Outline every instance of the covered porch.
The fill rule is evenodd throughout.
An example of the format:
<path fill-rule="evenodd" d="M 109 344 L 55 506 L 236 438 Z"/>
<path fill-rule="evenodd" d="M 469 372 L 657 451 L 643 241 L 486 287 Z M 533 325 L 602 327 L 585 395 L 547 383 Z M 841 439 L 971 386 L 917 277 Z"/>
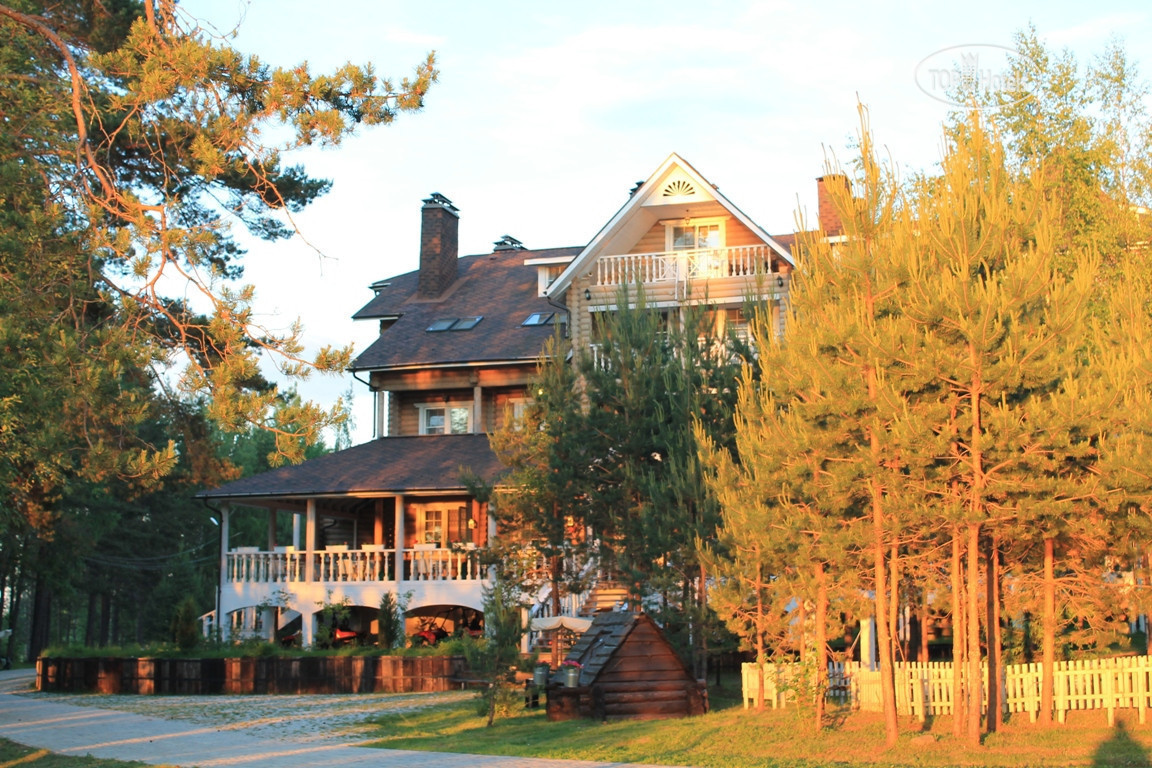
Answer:
<path fill-rule="evenodd" d="M 462 485 L 462 466 L 490 482 L 501 471 L 484 435 L 439 435 L 380 439 L 302 463 L 245 478 L 199 495 L 219 519 L 221 531 L 220 570 L 216 616 L 221 617 L 221 629 L 230 634 L 275 638 L 285 615 L 299 617 L 302 644 L 311 645 L 316 632 L 315 613 L 323 603 L 344 600 L 366 612 L 378 606 L 385 593 L 408 597 L 407 609 L 411 612 L 430 606 L 454 605 L 478 609 L 487 573 L 480 556 L 495 535 L 496 523 L 486 504 L 476 501 Z M 255 509 L 266 515 L 267 525 L 253 542 L 250 521 L 243 541 L 232 531 L 234 515 L 242 508 Z"/>

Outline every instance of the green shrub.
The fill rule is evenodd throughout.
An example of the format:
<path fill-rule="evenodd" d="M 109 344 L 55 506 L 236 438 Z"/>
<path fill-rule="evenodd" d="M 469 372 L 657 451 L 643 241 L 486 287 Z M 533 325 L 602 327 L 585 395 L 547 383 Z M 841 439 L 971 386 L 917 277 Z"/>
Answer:
<path fill-rule="evenodd" d="M 201 631 L 199 618 L 200 612 L 193 596 L 188 595 L 177 605 L 170 623 L 170 632 L 172 640 L 182 651 L 189 651 L 195 648 L 201 642 Z"/>
<path fill-rule="evenodd" d="M 404 625 L 404 614 L 407 595 L 403 598 L 398 598 L 393 592 L 386 592 L 383 597 L 379 608 L 378 621 L 378 645 L 384 649 L 393 649 L 399 646 L 405 640 Z"/>

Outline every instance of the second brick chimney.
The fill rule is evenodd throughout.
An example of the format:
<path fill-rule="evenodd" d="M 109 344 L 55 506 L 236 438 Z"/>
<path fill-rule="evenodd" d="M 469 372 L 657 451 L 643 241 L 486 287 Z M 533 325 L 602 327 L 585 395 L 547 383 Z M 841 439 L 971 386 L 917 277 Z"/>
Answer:
<path fill-rule="evenodd" d="M 449 200 L 438 192 L 423 201 L 418 286 L 418 294 L 425 299 L 439 297 L 457 278 L 459 211 Z"/>
<path fill-rule="evenodd" d="M 834 196 L 842 193 L 847 194 L 849 182 L 847 176 L 843 174 L 831 174 L 817 178 L 818 204 L 818 218 L 819 228 L 826 236 L 833 237 L 842 235 L 844 231 L 843 221 L 834 201 Z"/>

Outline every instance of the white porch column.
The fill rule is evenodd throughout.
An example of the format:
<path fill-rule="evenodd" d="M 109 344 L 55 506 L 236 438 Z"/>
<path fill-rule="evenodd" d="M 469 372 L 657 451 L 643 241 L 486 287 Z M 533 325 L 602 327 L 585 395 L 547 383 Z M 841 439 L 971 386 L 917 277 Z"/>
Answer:
<path fill-rule="evenodd" d="M 395 543 L 394 556 L 395 578 L 397 582 L 402 581 L 404 576 L 404 547 L 405 533 L 404 524 L 406 500 L 403 495 L 397 495 L 395 499 Z"/>
<path fill-rule="evenodd" d="M 274 607 L 263 608 L 261 619 L 263 626 L 265 639 L 270 643 L 275 643 L 278 619 L 278 610 Z"/>
<path fill-rule="evenodd" d="M 387 391 L 377 391 L 374 400 L 375 421 L 374 428 L 374 438 L 381 438 L 386 436 L 387 430 L 389 405 Z"/>
<path fill-rule="evenodd" d="M 305 556 L 305 582 L 310 583 L 315 582 L 314 563 L 314 550 L 316 538 L 316 498 L 308 498 L 307 503 L 304 550 Z"/>
<path fill-rule="evenodd" d="M 230 623 L 225 623 L 223 615 L 223 608 L 221 595 L 223 586 L 227 581 L 227 558 L 228 554 L 230 505 L 224 502 L 220 508 L 220 543 L 219 547 L 220 567 L 216 605 L 216 631 L 217 639 L 223 640 L 230 639 Z M 229 634 L 225 635 L 226 627 Z"/>
<path fill-rule="evenodd" d="M 293 512 L 293 531 L 292 546 L 298 550 L 302 548 L 301 525 L 301 515 L 297 512 Z"/>
<path fill-rule="evenodd" d="M 301 645 L 305 648 L 310 648 L 313 646 L 316 626 L 316 615 L 309 607 L 301 616 Z"/>
<path fill-rule="evenodd" d="M 384 498 L 375 500 L 373 522 L 373 543 L 381 546 L 384 542 L 384 517 Z"/>

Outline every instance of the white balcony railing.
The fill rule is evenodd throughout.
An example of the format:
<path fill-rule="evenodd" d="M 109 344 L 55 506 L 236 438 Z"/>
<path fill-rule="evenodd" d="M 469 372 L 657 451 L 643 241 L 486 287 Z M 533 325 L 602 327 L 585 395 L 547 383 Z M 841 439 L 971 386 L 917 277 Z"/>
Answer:
<path fill-rule="evenodd" d="M 754 278 L 759 275 L 771 276 L 774 251 L 766 245 L 752 245 L 720 248 L 601 256 L 597 261 L 596 286 L 613 286 L 637 284 L 684 283 L 690 280 L 701 280 L 723 278 Z M 768 282 L 769 289 L 776 287 L 774 283 Z"/>
<path fill-rule="evenodd" d="M 478 549 L 445 548 L 402 550 L 403 569 L 397 574 L 395 550 L 369 546 L 362 549 L 331 548 L 310 552 L 292 550 L 269 552 L 251 548 L 237 548 L 228 553 L 226 559 L 226 581 L 232 583 L 300 583 L 308 581 L 308 558 L 312 557 L 312 582 L 331 583 L 336 582 L 455 581 L 481 580 L 487 576 L 481 567 Z"/>

